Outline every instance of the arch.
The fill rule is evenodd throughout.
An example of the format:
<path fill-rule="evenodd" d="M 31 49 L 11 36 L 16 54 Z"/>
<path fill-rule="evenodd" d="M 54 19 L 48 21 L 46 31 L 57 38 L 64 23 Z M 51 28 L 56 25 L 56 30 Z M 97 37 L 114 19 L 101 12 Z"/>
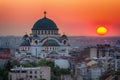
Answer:
<path fill-rule="evenodd" d="M 45 46 L 45 44 L 48 40 L 48 47 L 49 46 L 60 46 L 61 44 L 57 39 L 53 38 L 46 38 L 48 37 L 44 38 L 41 42 L 42 42 L 41 45 L 44 46 Z M 53 42 L 53 45 L 52 45 L 51 44 L 52 44 Z M 50 44 L 49 45 L 49 42 Z"/>

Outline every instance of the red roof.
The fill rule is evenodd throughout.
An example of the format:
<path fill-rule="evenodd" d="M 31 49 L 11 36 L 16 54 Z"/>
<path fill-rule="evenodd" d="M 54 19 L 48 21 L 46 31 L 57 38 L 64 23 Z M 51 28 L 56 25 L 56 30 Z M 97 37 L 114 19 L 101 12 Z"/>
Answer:
<path fill-rule="evenodd" d="M 3 49 L 1 50 L 0 51 L 0 59 L 10 59 L 11 57 L 10 50 L 8 49 Z"/>

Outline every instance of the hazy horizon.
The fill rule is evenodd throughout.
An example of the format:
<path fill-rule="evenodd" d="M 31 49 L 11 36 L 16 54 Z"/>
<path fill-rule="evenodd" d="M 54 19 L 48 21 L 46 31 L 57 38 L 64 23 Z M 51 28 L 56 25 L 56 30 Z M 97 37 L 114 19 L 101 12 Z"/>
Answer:
<path fill-rule="evenodd" d="M 43 12 L 46 11 L 47 13 L 47 18 L 49 18 L 54 21 L 57 25 L 59 29 L 59 31 L 62 35 L 64 33 L 69 36 L 100 36 L 96 33 L 96 29 L 100 26 L 104 26 L 108 29 L 108 33 L 104 36 L 119 36 L 120 34 L 120 11 L 120 1 L 118 0 L 1 0 L 0 3 L 0 35 L 23 35 L 27 32 L 28 34 L 31 33 L 31 29 L 36 21 L 44 17 L 44 16 Z"/>

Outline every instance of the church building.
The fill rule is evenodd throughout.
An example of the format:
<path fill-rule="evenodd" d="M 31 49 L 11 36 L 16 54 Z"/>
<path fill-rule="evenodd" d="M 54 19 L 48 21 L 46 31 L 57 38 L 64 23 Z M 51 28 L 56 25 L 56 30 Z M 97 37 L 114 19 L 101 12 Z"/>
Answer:
<path fill-rule="evenodd" d="M 20 46 L 19 45 L 19 49 L 16 51 L 15 56 L 19 56 L 30 55 L 41 58 L 44 58 L 50 55 L 69 56 L 69 51 L 70 47 L 69 43 L 68 38 L 65 34 L 61 35 L 59 34 L 59 30 L 55 22 L 50 19 L 46 17 L 46 12 L 44 12 L 44 16 L 43 18 L 38 20 L 33 26 L 31 30 L 32 30 L 32 33 L 30 35 L 26 34 L 23 36 L 23 40 Z"/>

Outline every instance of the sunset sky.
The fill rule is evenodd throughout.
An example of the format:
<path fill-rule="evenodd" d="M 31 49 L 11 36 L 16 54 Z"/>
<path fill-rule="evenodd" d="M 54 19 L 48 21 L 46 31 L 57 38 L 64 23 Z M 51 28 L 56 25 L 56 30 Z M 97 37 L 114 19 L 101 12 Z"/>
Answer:
<path fill-rule="evenodd" d="M 120 0 L 0 0 L 0 36 L 3 35 L 24 35 L 27 31 L 27 33 L 31 33 L 31 29 L 36 21 L 43 17 L 44 16 L 43 12 L 46 11 L 47 13 L 47 17 L 53 20 L 57 25 L 61 34 L 65 33 L 66 34 L 70 36 L 98 36 L 98 34 L 96 32 L 97 27 L 102 26 L 103 26 L 107 27 L 108 31 L 108 33 L 104 36 L 119 36 L 120 34 Z"/>

